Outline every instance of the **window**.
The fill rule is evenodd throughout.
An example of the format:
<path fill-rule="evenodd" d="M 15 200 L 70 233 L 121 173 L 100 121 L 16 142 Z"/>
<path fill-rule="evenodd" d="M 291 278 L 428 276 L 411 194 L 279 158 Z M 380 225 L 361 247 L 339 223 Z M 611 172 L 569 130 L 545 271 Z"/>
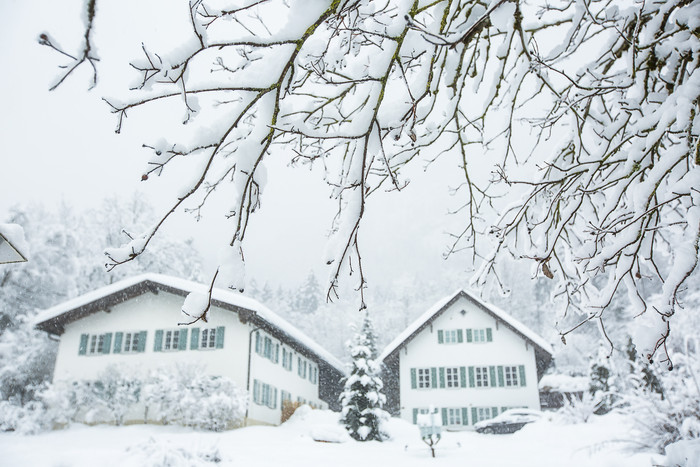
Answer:
<path fill-rule="evenodd" d="M 452 329 L 450 330 L 438 330 L 438 343 L 443 344 L 448 344 L 463 343 L 463 334 L 462 329 Z"/>
<path fill-rule="evenodd" d="M 179 338 L 180 334 L 179 330 L 165 331 L 165 337 L 163 346 L 163 350 L 178 350 L 179 346 Z"/>
<path fill-rule="evenodd" d="M 430 368 L 421 368 L 417 370 L 418 379 L 418 383 L 417 388 L 431 388 Z"/>
<path fill-rule="evenodd" d="M 103 334 L 82 334 L 80 338 L 79 349 L 79 355 L 92 355 L 109 354 L 112 340 L 112 333 L 105 333 Z"/>
<path fill-rule="evenodd" d="M 297 360 L 298 360 L 298 374 L 301 378 L 306 379 L 307 377 L 307 361 L 301 357 L 299 356 Z"/>
<path fill-rule="evenodd" d="M 132 332 L 124 334 L 124 343 L 123 352 L 128 353 L 138 352 L 142 352 L 145 345 L 145 331 L 143 334 L 139 332 Z M 117 351 L 115 341 L 115 352 Z M 144 339 L 144 342 L 141 342 L 142 338 Z"/>
<path fill-rule="evenodd" d="M 483 420 L 486 420 L 495 417 L 498 413 L 498 407 L 472 407 L 472 422 L 473 424 Z"/>
<path fill-rule="evenodd" d="M 316 366 L 310 362 L 309 361 L 309 365 L 308 378 L 311 383 L 316 384 L 317 380 L 317 374 L 318 370 Z"/>
<path fill-rule="evenodd" d="M 477 343 L 492 342 L 493 337 L 492 336 L 492 328 L 485 328 L 481 329 L 466 329 L 467 335 L 467 342 L 473 342 Z"/>
<path fill-rule="evenodd" d="M 206 328 L 208 329 L 203 329 L 201 333 L 201 337 L 200 348 L 204 349 L 211 348 L 216 348 L 216 328 Z"/>
<path fill-rule="evenodd" d="M 283 403 L 286 401 L 290 402 L 292 401 L 292 397 L 290 393 L 284 390 L 281 390 L 281 403 Z"/>
<path fill-rule="evenodd" d="M 447 425 L 463 425 L 462 416 L 462 408 L 447 408 L 446 411 Z"/>
<path fill-rule="evenodd" d="M 259 405 L 264 405 L 274 410 L 277 406 L 277 389 L 271 385 L 261 382 L 256 379 L 253 386 L 253 402 Z"/>
<path fill-rule="evenodd" d="M 187 350 L 187 344 L 188 328 L 181 328 L 183 329 L 165 330 L 156 330 L 154 341 L 154 352 L 167 351 L 172 351 Z M 196 327 L 192 331 L 192 337 L 193 341 L 198 338 L 198 334 L 194 334 L 199 331 Z M 143 348 L 145 344 L 145 332 L 143 332 L 144 342 L 140 344 Z"/>
<path fill-rule="evenodd" d="M 505 386 L 507 387 L 518 386 L 519 384 L 518 379 L 517 366 L 504 366 L 505 378 Z"/>
<path fill-rule="evenodd" d="M 488 367 L 475 367 L 475 375 L 476 387 L 488 387 L 489 385 L 488 371 Z"/>
<path fill-rule="evenodd" d="M 452 368 L 445 368 L 446 382 L 446 388 L 455 388 L 460 387 L 459 376 L 459 370 L 456 366 Z"/>
<path fill-rule="evenodd" d="M 284 368 L 289 371 L 293 370 L 292 369 L 293 354 L 291 350 L 287 350 L 287 349 L 283 347 L 282 352 L 283 361 L 282 362 L 283 368 Z"/>

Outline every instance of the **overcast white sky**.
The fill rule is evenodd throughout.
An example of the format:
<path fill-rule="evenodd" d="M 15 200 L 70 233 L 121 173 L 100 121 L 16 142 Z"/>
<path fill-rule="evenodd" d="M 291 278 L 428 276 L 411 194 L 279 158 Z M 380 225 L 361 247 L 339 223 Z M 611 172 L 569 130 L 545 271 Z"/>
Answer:
<path fill-rule="evenodd" d="M 7 208 L 17 203 L 37 201 L 49 204 L 64 200 L 77 208 L 95 206 L 104 197 L 116 194 L 126 197 L 138 189 L 161 211 L 168 206 L 170 183 L 160 180 L 139 181 L 148 155 L 140 146 L 150 134 L 142 134 L 131 124 L 123 135 L 114 135 L 116 120 L 101 100 L 120 73 L 129 73 L 128 56 L 138 52 L 139 38 L 121 41 L 110 48 L 98 42 L 98 55 L 121 54 L 123 67 L 113 69 L 99 68 L 99 87 L 88 92 L 91 74 L 86 67 L 71 77 L 55 92 L 47 91 L 59 72 L 60 56 L 36 42 L 40 33 L 47 32 L 65 48 L 77 47 L 81 37 L 81 0 L 55 2 L 50 0 L 5 0 L 0 3 L 0 60 L 3 70 L 0 74 L 0 85 L 3 92 L 3 108 L 0 114 L 0 139 L 2 146 L 0 161 L 0 222 L 6 215 Z M 412 181 L 405 193 L 380 193 L 368 206 L 360 239 L 366 273 L 370 281 L 385 282 L 394 277 L 434 277 L 442 271 L 463 266 L 452 260 L 449 265 L 440 258 L 448 239 L 444 234 L 448 223 L 455 225 L 456 219 L 445 217 L 450 203 L 446 181 L 456 169 L 455 161 L 446 161 L 442 166 L 431 169 L 431 177 L 423 177 L 418 166 L 410 176 Z M 299 283 L 312 268 L 323 279 L 326 275 L 321 260 L 324 240 L 335 208 L 318 173 L 303 169 L 291 169 L 270 164 L 269 183 L 262 199 L 264 208 L 253 218 L 245 246 L 249 277 L 255 277 L 258 282 Z M 169 233 L 195 237 L 200 245 L 209 245 L 217 238 L 230 236 L 221 217 L 215 215 L 200 223 L 178 220 L 170 224 Z M 103 5 L 97 12 L 96 31 L 115 34 L 135 28 L 142 19 L 136 15 L 119 19 Z M 151 26 L 154 37 L 162 41 L 168 39 L 170 19 L 160 15 L 161 20 Z M 140 2 L 131 12 L 143 10 L 144 6 Z M 126 11 L 129 6 L 119 1 L 119 7 Z"/>

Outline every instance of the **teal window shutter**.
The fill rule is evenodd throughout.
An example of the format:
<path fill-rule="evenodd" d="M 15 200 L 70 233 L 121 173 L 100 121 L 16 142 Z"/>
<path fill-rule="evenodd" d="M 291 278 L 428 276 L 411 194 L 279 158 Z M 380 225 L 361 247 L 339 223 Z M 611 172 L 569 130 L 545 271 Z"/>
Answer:
<path fill-rule="evenodd" d="M 469 387 L 475 387 L 474 367 L 473 366 L 469 366 L 468 368 L 469 380 Z"/>
<path fill-rule="evenodd" d="M 487 342 L 492 342 L 492 328 L 486 328 L 486 338 Z"/>
<path fill-rule="evenodd" d="M 458 329 L 457 332 L 457 339 L 458 343 L 463 343 L 463 333 L 462 329 Z"/>
<path fill-rule="evenodd" d="M 415 408 L 413 410 L 413 424 L 417 424 L 417 420 L 418 410 L 419 409 Z"/>
<path fill-rule="evenodd" d="M 476 407 L 472 407 L 471 411 L 472 413 L 472 424 L 474 424 L 477 422 L 478 422 L 477 408 Z"/>
<path fill-rule="evenodd" d="M 182 351 L 187 349 L 187 336 L 188 332 L 187 328 L 184 328 L 179 330 L 178 348 L 178 350 Z"/>
<path fill-rule="evenodd" d="M 498 386 L 500 387 L 504 387 L 504 370 L 503 366 L 499 366 L 497 367 L 498 379 Z"/>
<path fill-rule="evenodd" d="M 466 338 L 467 342 L 471 342 L 473 341 L 472 334 L 472 329 L 466 329 Z"/>
<path fill-rule="evenodd" d="M 279 344 L 275 344 L 275 363 L 279 363 Z"/>
<path fill-rule="evenodd" d="M 431 387 L 433 388 L 437 388 L 437 368 L 433 367 L 429 370 L 431 370 Z"/>
<path fill-rule="evenodd" d="M 461 411 L 461 421 L 462 425 L 467 426 L 468 424 L 468 409 L 466 408 L 462 408 Z"/>
<path fill-rule="evenodd" d="M 498 415 L 498 407 L 492 407 L 491 412 L 491 416 L 492 418 Z"/>
<path fill-rule="evenodd" d="M 200 329 L 198 328 L 192 328 L 191 330 L 190 343 L 190 348 L 191 350 L 195 350 L 199 348 L 199 339 Z"/>
<path fill-rule="evenodd" d="M 520 387 L 521 386 L 526 386 L 525 369 L 524 365 L 519 365 Z"/>
<path fill-rule="evenodd" d="M 215 345 L 217 349 L 222 349 L 224 346 L 224 334 L 225 330 L 224 326 L 220 326 L 216 328 Z"/>
<path fill-rule="evenodd" d="M 440 367 L 439 369 L 440 383 L 440 388 L 445 388 L 445 369 L 444 367 Z"/>
<path fill-rule="evenodd" d="M 147 335 L 147 331 L 142 331 L 140 332 L 139 333 L 139 340 L 137 350 L 137 352 L 145 352 L 146 343 Z"/>
<path fill-rule="evenodd" d="M 443 426 L 449 425 L 448 424 L 448 419 L 447 412 L 447 408 L 442 408 L 442 422 Z"/>
<path fill-rule="evenodd" d="M 444 341 L 443 330 L 438 330 L 437 334 L 438 338 L 438 343 L 440 344 L 444 343 Z"/>
<path fill-rule="evenodd" d="M 464 367 L 460 367 L 459 372 L 460 370 L 460 387 L 464 388 L 467 386 L 466 377 L 466 368 Z"/>
<path fill-rule="evenodd" d="M 259 332 L 256 332 L 255 337 L 255 350 L 257 354 L 262 355 L 262 340 Z"/>
<path fill-rule="evenodd" d="M 81 334 L 80 338 L 79 351 L 79 355 L 86 355 L 88 340 L 88 334 Z"/>
<path fill-rule="evenodd" d="M 112 333 L 107 333 L 104 335 L 104 339 L 102 347 L 99 351 L 104 354 L 109 354 L 110 352 L 112 336 Z"/>
<path fill-rule="evenodd" d="M 157 330 L 155 333 L 154 348 L 154 352 L 158 352 L 162 350 L 163 332 L 163 330 Z"/>
<path fill-rule="evenodd" d="M 494 387 L 496 386 L 496 371 L 495 366 L 489 366 L 489 386 Z"/>
<path fill-rule="evenodd" d="M 116 332 L 115 335 L 114 342 L 114 346 L 113 353 L 121 353 L 122 347 L 123 332 Z"/>
<path fill-rule="evenodd" d="M 505 412 L 508 408 L 506 407 L 501 407 L 501 413 Z"/>
<path fill-rule="evenodd" d="M 416 390 L 417 386 L 417 379 L 416 370 L 415 368 L 411 368 L 410 372 L 411 376 L 411 388 Z M 86 337 L 85 342 L 87 345 L 87 335 L 85 335 Z M 418 409 L 414 409 L 414 411 L 416 410 Z M 84 350 L 83 353 L 84 355 Z"/>

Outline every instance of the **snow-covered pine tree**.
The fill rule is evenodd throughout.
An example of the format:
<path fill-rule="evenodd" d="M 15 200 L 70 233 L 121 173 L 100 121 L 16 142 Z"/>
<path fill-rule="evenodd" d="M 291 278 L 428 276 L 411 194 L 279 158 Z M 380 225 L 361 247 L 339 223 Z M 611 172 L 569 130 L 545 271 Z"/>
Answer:
<path fill-rule="evenodd" d="M 380 366 L 376 360 L 376 351 L 374 331 L 369 314 L 365 313 L 362 326 L 351 342 L 349 348 L 352 358 L 352 369 L 350 377 L 346 380 L 343 392 L 340 397 L 342 408 L 341 421 L 345 426 L 351 436 L 358 441 L 368 441 L 373 440 L 382 441 L 388 437 L 381 429 L 382 422 L 388 418 L 388 414 L 382 408 L 386 398 L 382 392 L 383 385 L 380 375 Z"/>

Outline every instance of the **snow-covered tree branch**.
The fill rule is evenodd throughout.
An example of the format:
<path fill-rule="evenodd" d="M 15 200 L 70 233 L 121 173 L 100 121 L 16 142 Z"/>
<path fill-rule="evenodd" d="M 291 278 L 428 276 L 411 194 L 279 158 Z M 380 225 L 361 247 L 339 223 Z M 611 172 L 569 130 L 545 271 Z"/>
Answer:
<path fill-rule="evenodd" d="M 170 102 L 178 102 L 183 116 L 175 136 L 144 142 L 153 154 L 141 178 L 171 174 L 170 167 L 184 160 L 192 176 L 156 224 L 123 247 L 108 250 L 109 268 L 140 256 L 163 223 L 176 211 L 189 210 L 198 216 L 215 191 L 227 191 L 230 238 L 223 250 L 217 283 L 242 290 L 246 228 L 265 188 L 265 163 L 273 155 L 286 155 L 291 164 L 320 164 L 338 208 L 325 260 L 329 268 L 326 298 L 334 298 L 340 277 L 353 272 L 361 295 L 365 285 L 359 237 L 366 202 L 377 189 L 401 190 L 407 182 L 401 172 L 407 165 L 455 157 L 464 181 L 455 191 L 464 228 L 454 234 L 450 252 L 469 249 L 480 265 L 474 280 L 480 286 L 498 278 L 499 260 L 507 254 L 533 263 L 533 272 L 556 280 L 562 338 L 585 321 L 597 321 L 604 336 L 605 309 L 618 294 L 627 294 L 641 320 L 638 344 L 648 358 L 665 347 L 672 316 L 681 305 L 680 295 L 697 264 L 700 229 L 700 0 L 551 0 L 547 1 L 403 0 L 370 1 L 190 0 L 186 46 L 154 51 L 146 43 L 132 63 L 138 83 L 129 93 L 104 98 L 117 117 L 117 131 L 125 130 L 129 113 L 163 110 Z M 92 15 L 87 25 L 85 59 L 99 68 L 88 52 Z M 87 4 L 99 20 L 99 1 Z"/>

